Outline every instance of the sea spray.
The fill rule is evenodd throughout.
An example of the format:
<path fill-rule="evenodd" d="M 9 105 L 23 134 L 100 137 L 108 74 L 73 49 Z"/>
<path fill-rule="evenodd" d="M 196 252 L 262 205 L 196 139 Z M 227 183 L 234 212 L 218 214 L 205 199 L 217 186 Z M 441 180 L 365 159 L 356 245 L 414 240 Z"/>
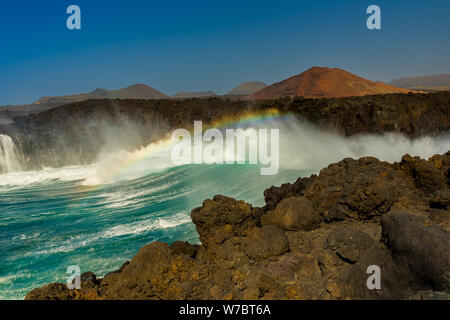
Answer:
<path fill-rule="evenodd" d="M 436 154 L 441 154 L 450 150 L 450 136 L 447 132 L 437 137 L 423 136 L 415 139 L 411 139 L 400 133 L 369 134 L 365 133 L 346 137 L 339 134 L 321 129 L 305 121 L 299 121 L 291 118 L 280 126 L 280 168 L 289 169 L 321 169 L 332 163 L 338 162 L 345 158 L 351 158 L 356 159 L 369 156 L 378 158 L 379 160 L 391 162 L 400 161 L 403 155 L 408 154 L 426 159 Z"/>
<path fill-rule="evenodd" d="M 253 128 L 241 129 L 225 129 L 225 135 L 221 130 L 214 128 L 210 128 L 203 132 L 202 127 L 202 121 L 194 121 L 194 134 L 192 140 L 191 133 L 186 129 L 177 129 L 172 132 L 172 138 L 175 142 L 182 138 L 176 145 L 172 147 L 171 158 L 172 162 L 177 165 L 186 164 L 225 164 L 229 165 L 240 164 L 260 164 L 260 175 L 274 175 L 278 172 L 279 166 L 279 129 L 269 129 L 261 128 L 257 130 Z"/>
<path fill-rule="evenodd" d="M 401 160 L 401 156 L 408 153 L 413 156 L 418 156 L 425 159 L 435 154 L 441 154 L 450 150 L 450 134 L 444 134 L 438 137 L 422 137 L 415 139 L 411 139 L 399 133 L 386 133 L 381 135 L 369 134 L 363 134 L 345 137 L 336 133 L 323 130 L 305 121 L 301 121 L 293 118 L 276 119 L 257 124 L 249 123 L 245 126 L 235 126 L 244 129 L 252 128 L 257 129 L 279 129 L 280 152 L 279 163 L 279 169 L 298 170 L 310 170 L 317 171 L 332 163 L 337 162 L 347 157 L 356 158 L 367 156 L 372 156 L 384 161 L 392 162 Z M 105 153 L 93 164 L 82 166 L 65 167 L 57 169 L 47 168 L 41 171 L 27 172 L 16 172 L 3 175 L 0 179 L 0 186 L 23 186 L 28 184 L 43 183 L 50 180 L 71 181 L 79 180 L 83 186 L 95 186 L 117 182 L 121 180 L 131 180 L 146 176 L 152 172 L 163 171 L 175 166 L 171 159 L 172 148 L 176 145 L 176 141 L 169 137 L 153 143 L 132 152 L 123 150 L 116 152 Z M 236 147 L 229 155 L 229 150 L 225 150 L 225 159 L 247 159 Z"/>
<path fill-rule="evenodd" d="M 19 159 L 20 157 L 16 146 L 13 139 L 7 135 L 0 134 L 0 173 L 7 173 L 14 172 L 22 170 L 21 165 Z"/>

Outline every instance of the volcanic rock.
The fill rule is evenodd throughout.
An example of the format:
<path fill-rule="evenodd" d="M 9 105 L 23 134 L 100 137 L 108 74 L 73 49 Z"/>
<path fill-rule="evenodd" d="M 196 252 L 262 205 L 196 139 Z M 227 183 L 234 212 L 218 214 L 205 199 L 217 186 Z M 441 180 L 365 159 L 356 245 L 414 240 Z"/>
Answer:
<path fill-rule="evenodd" d="M 252 258 L 257 260 L 261 260 L 266 259 L 272 256 L 277 256 L 281 255 L 285 253 L 289 250 L 289 243 L 287 238 L 284 232 L 275 226 L 271 225 L 267 225 L 260 228 L 254 228 L 245 240 L 245 252 Z"/>
<path fill-rule="evenodd" d="M 278 226 L 284 230 L 294 231 L 305 230 L 310 230 L 319 226 L 322 218 L 314 209 L 311 201 L 306 198 L 300 197 L 292 197 L 283 199 L 274 210 L 269 212 L 262 217 L 262 222 L 266 224 L 273 224 Z"/>
<path fill-rule="evenodd" d="M 371 236 L 361 230 L 341 227 L 335 227 L 331 232 L 327 238 L 327 248 L 334 250 L 339 257 L 344 261 L 353 264 L 359 261 L 361 258 L 373 244 L 374 242 Z"/>

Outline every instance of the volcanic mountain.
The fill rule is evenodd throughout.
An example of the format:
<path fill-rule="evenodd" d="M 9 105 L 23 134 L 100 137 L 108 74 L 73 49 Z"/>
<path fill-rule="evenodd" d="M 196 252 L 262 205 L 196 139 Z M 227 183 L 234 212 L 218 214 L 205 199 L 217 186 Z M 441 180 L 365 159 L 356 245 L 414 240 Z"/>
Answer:
<path fill-rule="evenodd" d="M 245 82 L 241 84 L 232 90 L 227 93 L 227 95 L 249 95 L 253 93 L 266 87 L 267 87 L 267 84 L 263 82 L 255 81 L 248 81 L 250 82 Z"/>
<path fill-rule="evenodd" d="M 380 82 L 374 82 L 360 77 L 338 68 L 314 67 L 300 74 L 269 86 L 250 95 L 246 99 L 252 100 L 299 96 L 307 98 L 347 97 L 352 96 L 358 96 L 393 93 L 407 93 L 411 91 L 406 89 L 399 88 Z"/>
<path fill-rule="evenodd" d="M 143 84 L 135 84 L 122 89 L 114 90 L 97 89 L 88 93 L 53 97 L 44 97 L 35 102 L 35 104 L 62 103 L 67 103 L 87 100 L 92 99 L 158 99 L 167 98 L 167 95 L 147 85 Z"/>

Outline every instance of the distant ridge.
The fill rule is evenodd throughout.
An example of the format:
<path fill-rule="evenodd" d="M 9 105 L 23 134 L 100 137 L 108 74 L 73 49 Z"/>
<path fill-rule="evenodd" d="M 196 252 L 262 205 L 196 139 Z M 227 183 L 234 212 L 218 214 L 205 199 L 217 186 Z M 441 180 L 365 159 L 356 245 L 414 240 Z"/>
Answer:
<path fill-rule="evenodd" d="M 241 84 L 232 90 L 227 93 L 227 95 L 249 95 L 268 86 L 266 83 L 257 81 L 248 81 L 250 82 L 245 82 Z"/>
<path fill-rule="evenodd" d="M 217 94 L 215 92 L 211 91 L 206 91 L 202 92 L 179 92 L 171 96 L 171 98 L 197 98 L 206 97 L 217 96 Z"/>
<path fill-rule="evenodd" d="M 432 91 L 450 90 L 450 74 L 440 74 L 438 75 L 430 75 L 414 77 L 405 77 L 393 80 L 390 84 L 398 87 L 412 89 Z"/>
<path fill-rule="evenodd" d="M 250 100 L 263 99 L 269 99 L 285 97 L 302 96 L 306 98 L 316 98 L 339 97 L 360 96 L 377 94 L 398 93 L 407 93 L 411 91 L 406 89 L 399 88 L 380 82 L 374 82 L 360 77 L 339 68 L 313 67 L 300 74 L 269 86 L 258 91 L 245 98 Z"/>
<path fill-rule="evenodd" d="M 44 97 L 35 102 L 34 104 L 62 103 L 67 103 L 80 101 L 92 99 L 161 99 L 169 97 L 161 92 L 147 85 L 143 84 L 135 84 L 125 88 L 116 90 L 108 90 L 99 88 L 88 93 L 77 94 L 73 95 L 60 96 L 52 97 Z"/>

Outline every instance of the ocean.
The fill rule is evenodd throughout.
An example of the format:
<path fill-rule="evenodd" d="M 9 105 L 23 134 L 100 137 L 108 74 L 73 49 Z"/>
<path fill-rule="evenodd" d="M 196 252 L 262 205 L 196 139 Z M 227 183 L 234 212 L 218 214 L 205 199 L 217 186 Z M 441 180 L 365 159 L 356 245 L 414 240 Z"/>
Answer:
<path fill-rule="evenodd" d="M 199 243 L 198 236 L 190 217 L 191 210 L 202 205 L 203 200 L 220 194 L 247 201 L 255 206 L 264 206 L 263 191 L 271 186 L 294 181 L 299 177 L 305 177 L 317 172 L 331 163 L 339 161 L 346 157 L 374 156 L 387 161 L 398 161 L 404 153 L 408 153 L 426 158 L 436 153 L 443 153 L 450 149 L 449 135 L 435 138 L 428 137 L 412 140 L 397 134 L 375 135 L 363 135 L 347 138 L 317 129 L 305 123 L 291 123 L 284 121 L 271 126 L 280 129 L 280 169 L 276 175 L 261 176 L 259 165 L 243 164 L 221 165 L 215 164 L 171 165 L 167 151 L 155 144 L 133 152 L 122 151 L 104 155 L 96 164 L 58 168 L 46 168 L 36 171 L 22 171 L 12 140 L 3 136 L 0 148 L 0 164 L 4 170 L 0 177 L 0 299 L 23 299 L 28 291 L 52 282 L 65 282 L 68 276 L 67 268 L 72 265 L 79 265 L 81 272 L 92 271 L 99 277 L 117 269 L 136 254 L 141 247 L 154 241 L 171 243 L 178 240 Z"/>
<path fill-rule="evenodd" d="M 100 277 L 118 268 L 133 257 L 141 247 L 154 241 L 173 242 L 177 240 L 199 243 L 198 236 L 190 217 L 190 210 L 201 205 L 203 200 L 221 194 L 244 200 L 256 206 L 264 205 L 263 192 L 265 188 L 287 182 L 295 181 L 299 175 L 309 175 L 310 171 L 284 170 L 275 176 L 260 176 L 259 168 L 254 165 L 210 165 L 186 165 L 162 170 L 131 180 L 125 180 L 98 186 L 87 186 L 82 184 L 89 175 L 90 167 L 74 167 L 59 169 L 47 169 L 42 172 L 13 173 L 0 176 L 0 181 L 14 180 L 17 184 L 0 185 L 0 299 L 23 299 L 26 293 L 34 288 L 53 282 L 65 282 L 67 266 L 78 265 L 82 272 L 91 271 Z"/>

